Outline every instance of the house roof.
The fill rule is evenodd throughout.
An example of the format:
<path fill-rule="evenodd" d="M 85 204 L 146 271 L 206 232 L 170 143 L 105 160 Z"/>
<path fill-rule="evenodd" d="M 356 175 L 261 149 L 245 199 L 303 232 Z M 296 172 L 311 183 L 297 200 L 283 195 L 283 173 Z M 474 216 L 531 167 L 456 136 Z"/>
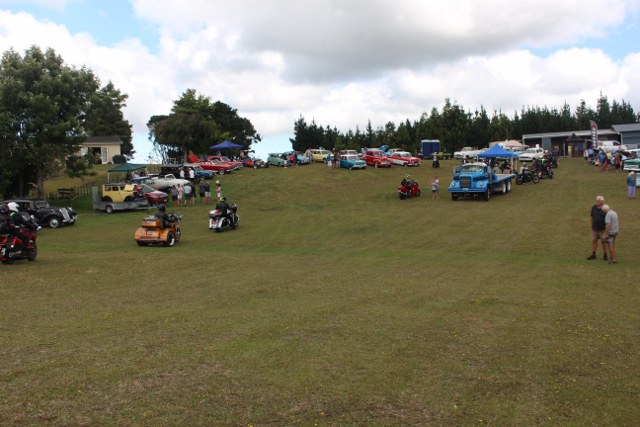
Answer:
<path fill-rule="evenodd" d="M 113 135 L 115 136 L 91 136 L 86 139 L 85 143 L 88 144 L 115 144 L 120 145 L 124 144 L 120 137 Z"/>

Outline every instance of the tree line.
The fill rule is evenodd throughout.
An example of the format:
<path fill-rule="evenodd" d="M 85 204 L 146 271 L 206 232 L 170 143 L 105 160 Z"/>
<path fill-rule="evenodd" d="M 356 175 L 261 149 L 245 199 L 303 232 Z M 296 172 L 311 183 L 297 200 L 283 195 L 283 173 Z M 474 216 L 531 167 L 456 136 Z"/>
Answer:
<path fill-rule="evenodd" d="M 358 129 L 339 132 L 336 127 L 320 126 L 313 120 L 309 124 L 302 115 L 294 122 L 294 136 L 290 141 L 294 150 L 303 151 L 309 148 L 321 147 L 332 150 L 352 149 L 359 150 L 365 147 L 379 147 L 384 145 L 401 148 L 417 154 L 422 139 L 439 139 L 444 150 L 452 152 L 465 146 L 486 147 L 490 141 L 499 141 L 511 139 L 520 140 L 523 134 L 583 130 L 590 130 L 590 120 L 595 121 L 600 128 L 608 128 L 615 124 L 636 123 L 640 121 L 640 114 L 635 113 L 631 105 L 623 100 L 609 102 L 607 96 L 601 94 L 597 101 L 595 109 L 590 107 L 582 99 L 573 113 L 568 103 L 559 108 L 539 107 L 535 106 L 523 107 L 511 117 L 500 111 L 494 111 L 491 118 L 483 106 L 472 112 L 446 98 L 441 110 L 433 108 L 429 114 L 424 113 L 416 120 L 412 121 L 408 119 L 398 124 L 391 122 L 374 129 L 370 121 L 364 130 Z"/>

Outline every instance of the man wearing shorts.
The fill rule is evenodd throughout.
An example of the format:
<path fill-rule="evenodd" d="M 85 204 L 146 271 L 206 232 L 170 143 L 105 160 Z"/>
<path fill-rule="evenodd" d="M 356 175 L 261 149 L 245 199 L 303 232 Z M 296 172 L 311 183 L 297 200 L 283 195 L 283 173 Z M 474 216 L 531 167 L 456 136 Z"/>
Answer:
<path fill-rule="evenodd" d="M 605 225 L 606 223 L 604 234 L 605 238 L 604 243 L 605 241 L 609 249 L 609 263 L 613 264 L 617 263 L 615 251 L 615 242 L 619 229 L 618 217 L 617 213 L 610 208 L 606 203 L 602 207 L 603 212 L 605 212 Z"/>
<path fill-rule="evenodd" d="M 596 197 L 596 203 L 591 210 L 591 227 L 592 249 L 592 254 L 586 259 L 591 260 L 596 259 L 596 254 L 598 241 L 602 241 L 603 254 L 603 258 L 606 262 L 607 258 L 607 251 L 605 229 L 605 217 L 606 213 L 601 209 L 604 203 L 604 197 L 600 195 Z"/>

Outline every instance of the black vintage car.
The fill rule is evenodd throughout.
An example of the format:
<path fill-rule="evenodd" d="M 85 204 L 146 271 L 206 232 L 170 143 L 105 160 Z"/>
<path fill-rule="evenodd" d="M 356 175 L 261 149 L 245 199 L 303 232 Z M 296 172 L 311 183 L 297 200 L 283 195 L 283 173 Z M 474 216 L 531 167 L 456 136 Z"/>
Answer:
<path fill-rule="evenodd" d="M 18 204 L 21 210 L 26 212 L 33 216 L 38 223 L 43 226 L 48 226 L 52 228 L 58 228 L 61 224 L 68 225 L 73 225 L 77 219 L 77 213 L 70 207 L 50 207 L 47 201 L 40 199 L 28 199 L 14 199 L 2 201 L 2 204 L 6 204 L 10 202 L 14 202 Z"/>

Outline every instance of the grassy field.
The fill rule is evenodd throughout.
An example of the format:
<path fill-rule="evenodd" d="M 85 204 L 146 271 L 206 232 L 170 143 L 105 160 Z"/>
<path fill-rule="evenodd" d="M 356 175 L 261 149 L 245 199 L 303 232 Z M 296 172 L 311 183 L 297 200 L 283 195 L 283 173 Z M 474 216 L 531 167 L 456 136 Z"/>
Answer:
<path fill-rule="evenodd" d="M 348 171 L 317 165 L 287 169 L 245 170 L 220 178 L 226 195 L 239 206 L 240 228 L 218 234 L 207 230 L 207 206 L 197 205 L 174 210 L 184 215 L 182 241 L 173 248 L 138 248 L 132 236 L 146 212 L 103 213 L 83 210 L 76 226 L 40 232 L 38 260 L 0 267 L 0 425 L 218 425 L 241 426 L 338 425 L 515 425 L 637 425 L 640 413 L 640 295 L 638 283 L 640 248 L 634 243 L 640 231 L 638 200 L 626 200 L 625 173 L 601 173 L 577 159 L 562 159 L 554 180 L 514 187 L 513 192 L 487 201 L 451 201 L 446 191 L 453 163 L 445 161 L 438 171 L 425 166 L 408 171 L 423 185 L 423 197 L 400 201 L 394 190 L 407 169 Z M 589 212 L 597 194 L 604 195 L 621 220 L 617 265 L 585 260 L 590 253 Z M 428 184 L 437 172 L 442 182 L 441 201 L 431 201 Z M 74 206 L 84 208 L 89 204 L 76 200 Z"/>

